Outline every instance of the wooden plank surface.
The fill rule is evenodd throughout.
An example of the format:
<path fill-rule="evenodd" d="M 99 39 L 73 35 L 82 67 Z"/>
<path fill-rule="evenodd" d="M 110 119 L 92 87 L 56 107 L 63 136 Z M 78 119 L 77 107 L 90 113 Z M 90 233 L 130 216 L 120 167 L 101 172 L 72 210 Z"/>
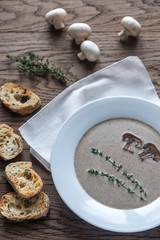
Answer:
<path fill-rule="evenodd" d="M 42 103 L 42 107 L 44 106 L 66 88 L 55 80 L 38 77 L 31 79 L 26 76 L 20 76 L 17 70 L 17 64 L 10 64 L 4 54 L 9 53 L 15 56 L 21 56 L 28 53 L 29 51 L 33 51 L 54 61 L 60 66 L 69 77 L 68 86 L 88 75 L 128 56 L 136 56 L 140 57 L 146 67 L 159 96 L 160 96 L 160 72 L 159 68 L 160 58 L 160 0 L 101 0 L 97 1 L 89 0 L 11 0 L 0 0 L 0 86 L 6 82 L 12 82 L 17 83 L 36 92 L 40 96 Z M 21 223 L 14 223 L 4 218 L 0 215 L 0 240 L 8 239 L 23 240 L 31 239 L 36 240 L 54 239 L 58 240 L 67 239 L 98 239 L 102 240 L 107 239 L 117 240 L 160 239 L 160 227 L 140 233 L 117 233 L 101 230 L 87 223 L 71 212 L 58 195 L 49 172 L 30 154 L 28 145 L 24 141 L 24 151 L 14 160 L 32 161 L 34 168 L 42 178 L 44 183 L 44 191 L 48 194 L 51 201 L 51 206 L 50 211 L 47 217 L 36 221 Z M 92 33 L 89 39 L 95 41 L 101 49 L 101 54 L 99 59 L 96 63 L 80 62 L 76 55 L 79 51 L 79 47 L 75 45 L 67 33 L 68 26 L 75 22 L 86 22 L 92 27 Z M 126 44 L 120 43 L 117 33 L 121 30 L 120 21 L 123 16 L 130 15 L 136 18 L 142 24 L 142 33 L 138 39 L 132 39 Z M 57 7 L 62 7 L 67 10 L 68 15 L 65 22 L 66 26 L 62 31 L 56 31 L 47 25 L 44 19 L 46 12 Z M 6 109 L 0 102 L 0 122 L 10 125 L 18 133 L 18 128 L 30 118 L 34 113 L 27 116 L 19 116 Z M 5 166 L 9 163 L 0 159 L 0 197 L 4 194 L 13 190 L 7 182 L 3 174 Z"/>

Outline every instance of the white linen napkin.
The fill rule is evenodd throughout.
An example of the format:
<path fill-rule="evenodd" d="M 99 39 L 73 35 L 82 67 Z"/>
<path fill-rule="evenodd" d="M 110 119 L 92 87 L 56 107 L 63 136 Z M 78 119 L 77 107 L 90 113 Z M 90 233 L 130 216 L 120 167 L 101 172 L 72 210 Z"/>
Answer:
<path fill-rule="evenodd" d="M 30 147 L 31 153 L 44 165 L 46 169 L 50 171 L 50 161 L 51 147 L 55 139 L 57 134 L 65 120 L 72 114 L 81 107 L 86 104 L 94 100 L 106 97 L 115 96 L 130 96 L 143 98 L 153 102 L 160 103 L 158 96 L 147 72 L 141 60 L 137 57 L 132 56 L 126 58 L 90 75 L 78 81 L 66 89 L 56 97 L 35 115 L 19 128 L 21 134 Z"/>

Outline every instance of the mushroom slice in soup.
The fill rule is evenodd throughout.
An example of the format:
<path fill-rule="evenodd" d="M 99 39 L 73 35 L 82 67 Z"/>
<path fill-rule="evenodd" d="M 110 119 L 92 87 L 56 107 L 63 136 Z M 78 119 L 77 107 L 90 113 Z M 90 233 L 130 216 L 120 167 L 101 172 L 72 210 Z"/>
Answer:
<path fill-rule="evenodd" d="M 123 149 L 132 153 L 134 152 L 135 148 L 140 148 L 142 145 L 142 140 L 136 136 L 130 133 L 124 133 L 122 136 L 122 140 L 126 142 L 125 147 L 124 145 Z"/>
<path fill-rule="evenodd" d="M 155 162 L 156 160 L 156 162 L 160 160 L 160 152 L 154 144 L 150 143 L 146 143 L 143 147 L 144 151 L 141 153 L 139 155 L 141 159 L 141 160 L 145 160 L 149 158 L 152 158 Z"/>

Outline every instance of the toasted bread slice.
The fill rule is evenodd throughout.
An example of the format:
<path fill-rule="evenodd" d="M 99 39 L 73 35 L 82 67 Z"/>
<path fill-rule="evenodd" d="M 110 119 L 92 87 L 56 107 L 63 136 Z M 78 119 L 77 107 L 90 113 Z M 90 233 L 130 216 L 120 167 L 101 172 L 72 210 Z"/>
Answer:
<path fill-rule="evenodd" d="M 32 163 L 30 162 L 15 162 L 8 164 L 5 169 L 5 174 L 8 181 L 13 187 L 17 194 L 24 198 L 29 198 L 35 195 L 40 192 L 43 186 L 43 184 L 42 180 L 38 174 L 32 169 Z"/>
<path fill-rule="evenodd" d="M 28 89 L 25 89 L 17 84 L 11 83 L 7 83 L 0 87 L 0 99 L 4 105 L 14 112 L 15 112 L 21 115 L 25 115 L 31 113 L 35 110 L 40 107 L 41 102 L 39 97 L 32 91 Z"/>
<path fill-rule="evenodd" d="M 32 197 L 28 199 L 25 199 L 21 197 L 14 192 L 10 192 L 2 196 L 0 203 L 0 210 L 2 215 L 8 219 L 11 220 L 19 222 L 26 220 L 33 219 L 37 219 L 46 216 L 49 210 L 50 203 L 49 201 L 49 197 L 43 192 L 38 193 L 37 195 Z"/>
<path fill-rule="evenodd" d="M 15 134 L 12 128 L 5 124 L 0 124 L 0 157 L 1 157 L 5 160 L 10 160 L 14 158 L 22 152 L 23 148 L 22 138 L 19 135 Z"/>

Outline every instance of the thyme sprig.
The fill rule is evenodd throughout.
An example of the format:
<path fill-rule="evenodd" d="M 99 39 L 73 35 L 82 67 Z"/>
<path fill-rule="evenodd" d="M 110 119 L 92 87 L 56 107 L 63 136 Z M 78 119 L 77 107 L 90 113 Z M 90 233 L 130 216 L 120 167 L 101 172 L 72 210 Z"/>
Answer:
<path fill-rule="evenodd" d="M 21 63 L 18 70 L 20 74 L 27 74 L 31 77 L 35 76 L 44 77 L 50 76 L 52 79 L 56 79 L 62 83 L 63 84 L 65 84 L 66 83 L 68 79 L 60 67 L 58 67 L 55 63 L 51 62 L 48 58 L 46 60 L 44 57 L 40 57 L 39 55 L 32 52 L 29 52 L 27 56 L 20 57 L 16 57 L 9 55 L 11 54 L 6 54 L 6 57 L 9 59 L 13 62 L 17 62 Z"/>
<path fill-rule="evenodd" d="M 133 176 L 133 174 L 127 173 L 127 170 L 123 170 L 123 168 L 122 170 L 123 166 L 120 162 L 120 164 L 118 164 L 114 161 L 110 159 L 112 158 L 109 156 L 105 156 L 102 154 L 104 153 L 95 148 L 91 148 L 91 152 L 95 154 L 97 154 L 102 157 L 104 157 L 105 161 L 109 161 L 111 164 L 117 168 L 117 171 L 121 171 L 124 176 L 134 184 L 135 188 L 139 187 L 139 189 L 140 193 L 144 193 L 145 196 L 147 196 L 147 193 L 143 187 Z"/>
<path fill-rule="evenodd" d="M 88 169 L 88 173 L 101 176 L 104 177 L 105 177 L 109 180 L 107 181 L 115 182 L 119 188 L 119 186 L 121 186 L 127 190 L 127 192 L 131 194 L 136 196 L 137 197 L 141 200 L 147 202 L 144 198 L 145 197 L 140 196 L 137 194 L 136 194 L 134 190 L 129 187 L 128 188 L 125 184 L 125 182 L 124 182 L 120 179 L 112 175 L 111 175 L 108 173 L 101 171 L 101 172 L 95 169 Z"/>

